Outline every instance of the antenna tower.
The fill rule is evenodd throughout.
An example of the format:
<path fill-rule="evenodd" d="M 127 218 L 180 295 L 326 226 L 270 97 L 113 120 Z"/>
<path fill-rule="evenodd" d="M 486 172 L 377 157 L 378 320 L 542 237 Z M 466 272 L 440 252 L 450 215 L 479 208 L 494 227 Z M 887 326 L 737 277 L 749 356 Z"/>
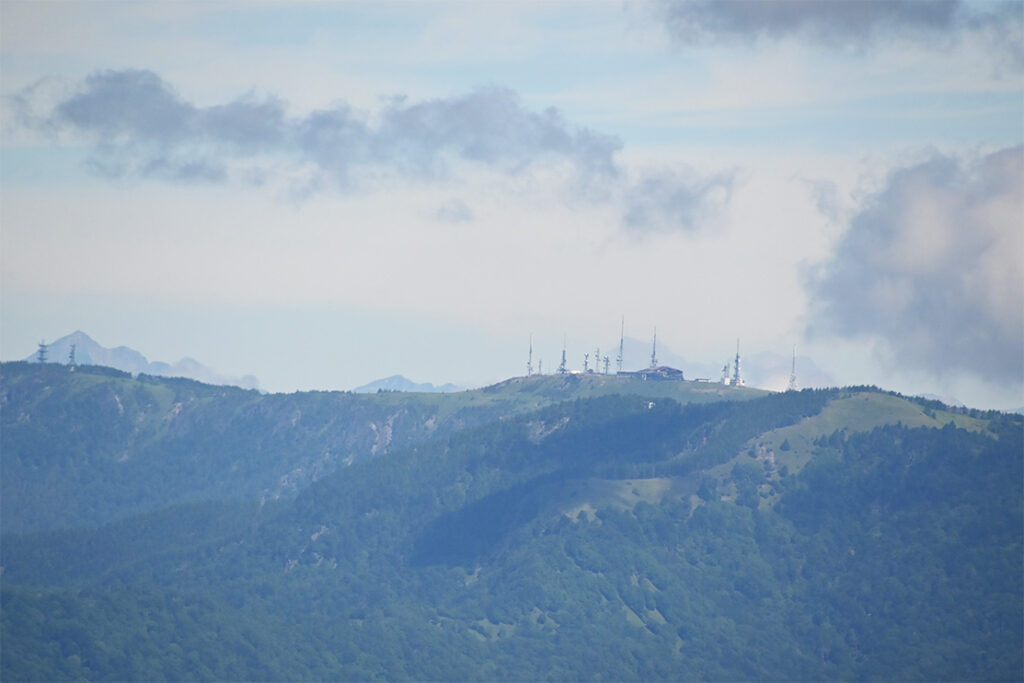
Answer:
<path fill-rule="evenodd" d="M 563 338 L 563 348 L 561 357 L 561 361 L 558 367 L 557 372 L 560 374 L 567 374 L 566 347 L 565 338 Z"/>
<path fill-rule="evenodd" d="M 529 351 L 527 367 L 527 377 L 532 376 L 533 372 L 532 361 L 532 341 L 533 337 L 532 333 L 530 334 Z"/>
<path fill-rule="evenodd" d="M 789 380 L 788 391 L 797 391 L 798 389 L 796 369 L 796 346 L 794 343 L 793 350 L 791 374 Z"/>
<path fill-rule="evenodd" d="M 538 375 L 543 375 L 543 360 L 539 358 L 538 365 Z"/>
<path fill-rule="evenodd" d="M 584 372 L 587 373 L 589 372 L 589 358 L 590 354 L 588 353 L 584 353 Z"/>
<path fill-rule="evenodd" d="M 68 365 L 72 367 L 76 365 L 76 357 L 75 359 L 76 351 L 76 344 L 71 344 L 68 357 Z"/>
<path fill-rule="evenodd" d="M 730 368 L 730 364 L 727 362 L 723 367 L 721 373 L 721 383 L 727 385 L 730 383 L 729 376 Z"/>
<path fill-rule="evenodd" d="M 651 363 L 650 367 L 653 368 L 657 367 L 658 363 L 656 353 L 656 346 L 657 336 L 656 329 L 655 327 L 652 346 Z"/>
<path fill-rule="evenodd" d="M 44 340 L 41 340 L 39 344 L 38 343 L 37 359 L 39 363 L 45 363 L 47 359 L 47 346 Z"/>
<path fill-rule="evenodd" d="M 737 348 L 733 370 L 733 377 L 732 382 L 733 386 L 743 386 L 744 384 L 740 374 L 740 362 L 739 343 L 739 339 L 737 339 Z"/>
<path fill-rule="evenodd" d="M 624 316 L 623 314 L 621 323 L 620 340 L 619 350 L 616 359 L 617 367 L 617 371 L 621 373 L 623 369 L 624 351 Z"/>
<path fill-rule="evenodd" d="M 594 373 L 600 373 L 600 365 L 601 361 L 600 348 L 596 348 L 594 355 Z"/>
<path fill-rule="evenodd" d="M 609 374 L 609 371 L 610 359 L 607 355 L 603 357 L 603 361 L 604 373 L 605 375 Z"/>

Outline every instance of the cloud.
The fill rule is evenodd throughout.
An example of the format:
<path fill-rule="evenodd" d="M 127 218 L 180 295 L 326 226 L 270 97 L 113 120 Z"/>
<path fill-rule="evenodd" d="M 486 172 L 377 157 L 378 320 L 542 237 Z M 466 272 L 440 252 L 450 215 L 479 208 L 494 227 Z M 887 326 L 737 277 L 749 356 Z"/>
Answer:
<path fill-rule="evenodd" d="M 453 199 L 440 206 L 434 213 L 434 218 L 443 222 L 456 223 L 472 221 L 474 217 L 472 210 L 461 200 L 457 199 Z"/>
<path fill-rule="evenodd" d="M 735 180 L 734 173 L 724 173 L 708 176 L 701 176 L 691 171 L 675 170 L 663 170 L 655 172 L 649 172 L 638 182 L 627 190 L 625 212 L 622 220 L 625 228 L 633 234 L 655 233 L 694 230 L 704 224 L 727 203 L 732 193 Z"/>
<path fill-rule="evenodd" d="M 278 177 L 294 200 L 329 189 L 349 191 L 370 177 L 391 176 L 421 181 L 451 180 L 456 168 L 477 165 L 511 177 L 542 168 L 561 168 L 573 191 L 588 199 L 624 197 L 623 227 L 635 235 L 694 229 L 730 196 L 733 181 L 730 174 L 703 177 L 687 169 L 651 172 L 632 185 L 617 158 L 622 145 L 616 137 L 568 122 L 557 109 L 530 110 L 513 90 L 497 87 L 479 88 L 465 94 L 413 102 L 404 97 L 390 97 L 373 113 L 359 113 L 343 102 L 299 117 L 289 116 L 284 100 L 250 94 L 221 105 L 201 107 L 186 100 L 160 76 L 146 69 L 96 72 L 41 113 L 31 88 L 15 95 L 20 114 L 39 130 L 91 141 L 90 169 L 108 178 L 138 177 L 171 182 L 214 183 L 232 180 L 259 186 Z M 466 206 L 445 205 L 434 217 L 448 221 L 466 220 L 473 215 Z"/>
<path fill-rule="evenodd" d="M 225 166 L 211 161 L 216 158 L 246 163 L 263 154 L 314 167 L 338 186 L 351 185 L 357 167 L 373 167 L 416 179 L 444 177 L 452 160 L 482 164 L 513 175 L 541 163 L 566 163 L 583 178 L 615 176 L 617 168 L 614 156 L 622 145 L 616 138 L 568 123 L 555 108 L 537 112 L 525 108 L 514 91 L 493 86 L 457 96 L 410 104 L 405 98 L 391 98 L 371 123 L 344 104 L 297 118 L 289 118 L 280 99 L 249 96 L 221 105 L 201 108 L 186 101 L 156 74 L 146 69 L 99 72 L 86 78 L 76 93 L 56 104 L 51 115 L 38 124 L 90 136 L 97 144 L 93 166 L 108 175 L 219 180 L 226 178 Z"/>
<path fill-rule="evenodd" d="M 92 133 L 105 142 L 147 142 L 167 145 L 190 137 L 195 126 L 198 113 L 196 109 L 182 100 L 155 74 L 149 71 L 130 70 L 126 71 L 108 71 L 91 75 L 86 79 L 82 90 L 57 105 L 54 112 L 54 123 L 62 123 Z"/>
<path fill-rule="evenodd" d="M 841 221 L 844 211 L 839 195 L 838 187 L 834 181 L 819 179 L 795 178 L 806 185 L 818 212 L 831 221 L 837 223 Z"/>
<path fill-rule="evenodd" d="M 811 332 L 855 337 L 876 337 L 883 340 L 898 364 L 942 376 L 962 371 L 1000 385 L 1015 386 L 1024 381 L 1024 240 L 1020 221 L 1024 205 L 1024 145 L 998 151 L 971 162 L 940 155 L 891 173 L 884 188 L 869 198 L 850 223 L 831 260 L 809 283 L 815 319 L 821 326 Z"/>
<path fill-rule="evenodd" d="M 622 145 L 616 138 L 585 129 L 571 127 L 556 109 L 550 108 L 538 113 L 525 110 L 514 91 L 503 88 L 489 87 L 457 97 L 410 104 L 396 98 L 385 111 L 375 140 L 377 153 L 415 172 L 430 172 L 442 149 L 460 158 L 498 167 L 507 172 L 518 172 L 540 159 L 566 160 L 586 174 L 613 176 L 617 173 L 614 155 Z"/>
<path fill-rule="evenodd" d="M 880 38 L 907 40 L 940 47 L 948 44 L 948 39 L 963 31 L 982 31 L 998 42 L 993 47 L 1019 67 L 1024 65 L 1020 35 L 1023 18 L 1019 1 L 969 3 L 958 0 L 664 0 L 661 5 L 663 19 L 673 37 L 685 43 L 708 43 L 722 41 L 774 40 L 796 38 L 828 47 L 842 48 L 866 45 Z"/>

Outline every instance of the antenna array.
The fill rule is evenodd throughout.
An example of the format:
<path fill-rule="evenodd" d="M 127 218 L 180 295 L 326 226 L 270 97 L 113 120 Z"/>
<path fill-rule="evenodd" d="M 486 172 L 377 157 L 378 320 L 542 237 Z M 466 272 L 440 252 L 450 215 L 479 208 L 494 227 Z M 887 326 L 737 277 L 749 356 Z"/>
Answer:
<path fill-rule="evenodd" d="M 788 391 L 797 391 L 798 389 L 796 369 L 796 346 L 794 343 L 793 350 L 791 373 L 789 380 Z"/>
<path fill-rule="evenodd" d="M 533 372 L 532 360 L 533 344 L 533 336 L 531 332 L 530 336 L 529 347 L 529 352 L 527 366 L 527 377 L 532 376 Z"/>

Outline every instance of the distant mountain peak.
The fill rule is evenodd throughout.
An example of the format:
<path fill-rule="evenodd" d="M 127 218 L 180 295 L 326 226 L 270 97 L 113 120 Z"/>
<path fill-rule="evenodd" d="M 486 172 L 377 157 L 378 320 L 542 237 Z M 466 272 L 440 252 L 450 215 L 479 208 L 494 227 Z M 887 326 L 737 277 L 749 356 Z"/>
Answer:
<path fill-rule="evenodd" d="M 416 383 L 401 375 L 392 375 L 392 376 L 376 380 L 353 389 L 353 393 L 375 393 L 379 391 L 411 392 L 420 393 L 450 393 L 462 389 L 454 384 L 435 385 L 431 383 Z"/>
<path fill-rule="evenodd" d="M 113 368 L 134 374 L 144 374 L 168 377 L 184 377 L 208 384 L 237 386 L 247 389 L 259 389 L 259 380 L 255 376 L 231 377 L 222 375 L 192 358 L 186 357 L 172 364 L 158 361 L 151 362 L 139 351 L 123 345 L 112 348 L 102 346 L 83 331 L 77 330 L 46 345 L 49 362 L 69 364 L 71 347 L 75 346 L 75 362 L 79 365 L 99 365 Z M 31 362 L 37 361 L 37 355 L 33 353 L 24 360 Z"/>

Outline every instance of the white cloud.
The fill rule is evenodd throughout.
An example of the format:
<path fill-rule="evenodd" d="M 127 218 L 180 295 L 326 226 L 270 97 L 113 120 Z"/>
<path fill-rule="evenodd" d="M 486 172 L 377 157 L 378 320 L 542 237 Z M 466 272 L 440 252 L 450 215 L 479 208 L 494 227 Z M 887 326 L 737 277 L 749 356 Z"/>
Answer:
<path fill-rule="evenodd" d="M 868 197 L 859 213 L 854 216 L 832 259 L 812 281 L 818 333 L 878 337 L 895 361 L 905 367 L 924 370 L 937 376 L 966 372 L 998 385 L 1020 387 L 1024 381 L 1024 238 L 1020 223 L 1024 210 L 1024 148 L 1016 146 L 969 161 L 939 155 L 912 166 L 895 170 L 882 190 Z"/>

